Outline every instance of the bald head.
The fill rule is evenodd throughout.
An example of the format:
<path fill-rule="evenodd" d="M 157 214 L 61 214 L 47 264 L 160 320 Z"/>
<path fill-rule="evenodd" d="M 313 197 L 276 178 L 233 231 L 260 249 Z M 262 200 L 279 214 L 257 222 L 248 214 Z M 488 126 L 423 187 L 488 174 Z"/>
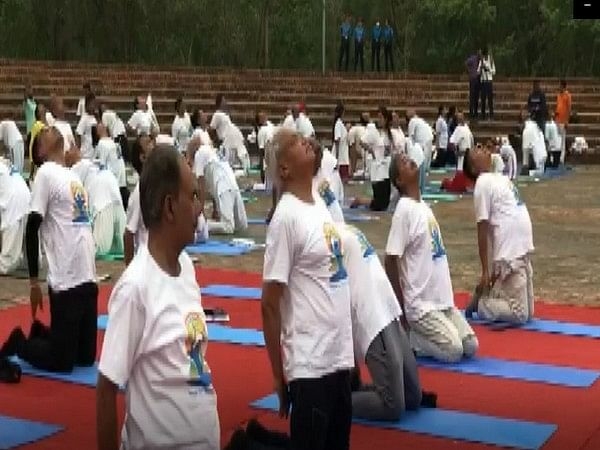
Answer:
<path fill-rule="evenodd" d="M 46 127 L 39 132 L 34 141 L 33 148 L 33 157 L 35 165 L 40 166 L 47 161 L 53 161 L 64 165 L 65 159 L 63 138 L 60 132 L 55 127 Z"/>
<path fill-rule="evenodd" d="M 275 135 L 273 139 L 273 155 L 275 162 L 273 169 L 273 179 L 285 190 L 288 185 L 295 183 L 311 183 L 315 172 L 316 160 L 316 156 L 318 145 L 301 137 L 297 132 L 282 127 Z"/>

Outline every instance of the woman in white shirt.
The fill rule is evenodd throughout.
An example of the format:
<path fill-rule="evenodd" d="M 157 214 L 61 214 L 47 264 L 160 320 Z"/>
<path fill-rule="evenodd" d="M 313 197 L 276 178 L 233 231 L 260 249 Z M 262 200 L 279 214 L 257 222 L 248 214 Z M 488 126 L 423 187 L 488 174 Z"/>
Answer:
<path fill-rule="evenodd" d="M 338 165 L 338 169 L 341 179 L 345 184 L 350 178 L 349 168 L 350 160 L 349 155 L 348 136 L 348 132 L 344 123 L 343 118 L 345 108 L 340 102 L 336 107 L 333 128 L 333 132 L 334 154 L 337 159 Z"/>
<path fill-rule="evenodd" d="M 180 96 L 175 103 L 176 114 L 172 124 L 172 136 L 176 143 L 176 147 L 180 153 L 184 154 L 191 137 L 193 129 L 192 130 L 191 119 Z"/>

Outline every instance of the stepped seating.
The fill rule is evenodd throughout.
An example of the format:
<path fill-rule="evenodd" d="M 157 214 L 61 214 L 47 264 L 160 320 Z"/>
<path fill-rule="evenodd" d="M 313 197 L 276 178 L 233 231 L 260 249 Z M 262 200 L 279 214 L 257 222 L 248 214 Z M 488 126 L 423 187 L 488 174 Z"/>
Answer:
<path fill-rule="evenodd" d="M 256 111 L 264 110 L 273 122 L 279 122 L 290 104 L 303 100 L 320 139 L 330 142 L 334 107 L 339 98 L 346 106 L 345 120 L 355 122 L 362 111 L 370 111 L 373 117 L 378 105 L 385 105 L 403 115 L 406 109 L 414 106 L 419 114 L 431 123 L 435 120 L 438 104 L 453 105 L 460 109 L 468 109 L 468 88 L 465 76 L 453 75 L 382 75 L 328 74 L 324 76 L 314 72 L 243 70 L 180 67 L 166 68 L 136 66 L 35 61 L 0 60 L 0 118 L 13 116 L 21 129 L 25 129 L 22 111 L 23 88 L 26 82 L 32 82 L 36 98 L 46 102 L 52 93 L 63 96 L 67 110 L 67 119 L 76 126 L 75 112 L 82 83 L 89 81 L 100 98 L 126 122 L 132 111 L 132 101 L 135 96 L 152 93 L 154 107 L 162 132 L 169 133 L 173 115 L 175 98 L 183 95 L 189 110 L 199 107 L 210 113 L 214 110 L 214 98 L 219 91 L 225 94 L 233 121 L 246 133 L 250 132 Z M 499 135 L 514 134 L 517 129 L 517 121 L 531 87 L 532 78 L 497 79 L 494 84 L 495 96 L 495 120 L 472 123 L 471 127 L 478 140 Z M 592 149 L 598 149 L 598 155 L 585 157 L 587 161 L 600 160 L 600 112 L 597 107 L 600 99 L 600 82 L 591 78 L 576 78 L 568 82 L 578 120 L 568 128 L 568 145 L 575 136 L 583 135 Z M 549 107 L 554 107 L 558 82 L 557 78 L 541 78 L 542 87 L 547 92 Z"/>

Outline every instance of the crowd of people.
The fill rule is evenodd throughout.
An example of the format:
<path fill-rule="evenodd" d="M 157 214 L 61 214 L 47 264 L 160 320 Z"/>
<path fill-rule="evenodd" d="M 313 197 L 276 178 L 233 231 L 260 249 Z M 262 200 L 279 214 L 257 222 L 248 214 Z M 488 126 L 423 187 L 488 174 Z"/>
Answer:
<path fill-rule="evenodd" d="M 476 355 L 480 344 L 467 319 L 475 314 L 483 320 L 523 324 L 534 314 L 531 219 L 514 181 L 518 173 L 516 152 L 506 137 L 477 144 L 462 112 L 441 106 L 433 127 L 412 108 L 405 112 L 405 134 L 398 114 L 381 106 L 374 122 L 366 111 L 355 125 L 345 120 L 345 106 L 336 105 L 331 132 L 331 151 L 320 144 L 304 104 L 292 105 L 276 126 L 263 111 L 257 113 L 254 131 L 246 138 L 259 149 L 262 183 L 273 194 L 266 235 L 261 306 L 264 335 L 281 416 L 290 417 L 290 434 L 273 433 L 254 421 L 235 432 L 227 449 L 349 449 L 351 418 L 396 421 L 408 410 L 436 406 L 437 394 L 423 390 L 417 373 L 417 356 L 450 363 Z M 214 377 L 206 359 L 208 333 L 194 266 L 184 247 L 207 239 L 209 233 L 234 234 L 248 225 L 235 170 L 247 172 L 251 164 L 244 136 L 228 115 L 226 97 L 218 94 L 212 116 L 196 108 L 188 114 L 183 99 L 176 99 L 171 134 L 161 134 L 150 96 L 134 99 L 134 111 L 126 123 L 85 85 L 75 133 L 66 121 L 63 100 L 54 95 L 46 108 L 28 87 L 24 103 L 28 138 L 10 140 L 9 157 L 0 163 L 0 203 L 3 242 L 0 268 L 9 273 L 25 263 L 29 276 L 33 324 L 27 334 L 17 326 L 0 349 L 3 358 L 15 355 L 42 371 L 69 372 L 76 366 L 90 366 L 96 361 L 97 313 L 96 254 L 124 252 L 126 269 L 111 292 L 109 318 L 98 366 L 97 407 L 98 448 L 221 448 Z M 424 199 L 430 167 L 456 164 L 457 176 L 444 182 L 447 191 L 472 189 L 481 275 L 464 316 L 455 306 L 447 252 L 438 220 Z M 351 206 L 393 212 L 382 263 L 364 233 L 344 222 L 344 186 L 356 176 L 371 181 L 373 197 L 352 199 Z M 560 164 L 560 128 L 551 120 L 544 124 L 545 136 L 533 114 L 523 129 L 523 162 L 532 154 L 536 170 L 544 170 L 546 142 Z M 46 263 L 51 316 L 49 328 L 35 318 L 43 303 L 39 275 Z M 116 396 L 122 386 L 127 394 L 125 422 L 119 439 Z M 140 177 L 130 195 L 127 186 L 126 163 L 130 163 Z M 25 151 L 33 163 L 28 186 L 22 175 Z M 364 384 L 358 366 L 366 365 L 373 383 Z M 204 218 L 205 200 L 214 204 L 211 220 Z M 530 95 L 530 103 L 540 110 L 545 101 Z"/>

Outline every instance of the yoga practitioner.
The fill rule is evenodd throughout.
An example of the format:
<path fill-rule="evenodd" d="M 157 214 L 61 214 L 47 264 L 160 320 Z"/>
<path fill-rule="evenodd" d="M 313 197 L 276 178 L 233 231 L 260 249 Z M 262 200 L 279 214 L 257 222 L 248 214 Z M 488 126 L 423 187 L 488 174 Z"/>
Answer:
<path fill-rule="evenodd" d="M 2 143 L 7 150 L 7 154 L 11 162 L 12 168 L 22 174 L 24 166 L 24 144 L 23 137 L 16 124 L 13 120 L 2 120 L 0 123 L 0 143 Z"/>
<path fill-rule="evenodd" d="M 95 157 L 103 167 L 108 169 L 113 175 L 117 181 L 122 201 L 122 205 L 127 206 L 129 197 L 129 190 L 127 186 L 125 163 L 121 151 L 121 146 L 114 140 L 109 137 L 108 128 L 102 123 L 100 123 L 92 129 L 92 142 L 95 148 Z"/>

